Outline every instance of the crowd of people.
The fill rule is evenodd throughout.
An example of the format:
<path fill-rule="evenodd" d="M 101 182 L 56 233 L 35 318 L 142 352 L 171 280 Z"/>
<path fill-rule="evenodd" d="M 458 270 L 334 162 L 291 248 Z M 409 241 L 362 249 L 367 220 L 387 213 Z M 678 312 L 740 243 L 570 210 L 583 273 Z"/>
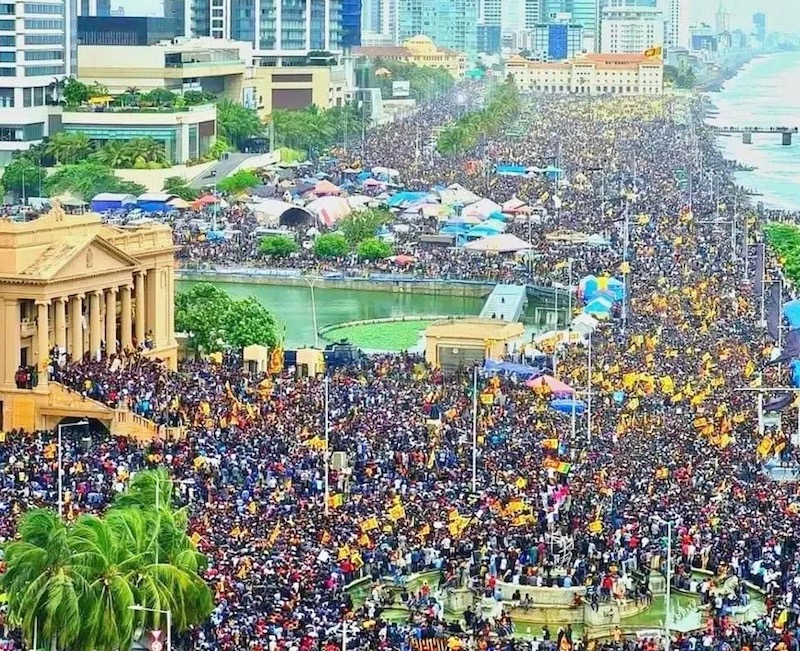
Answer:
<path fill-rule="evenodd" d="M 449 375 L 410 354 L 368 356 L 319 378 L 297 376 L 289 370 L 276 377 L 249 376 L 237 356 L 183 363 L 177 374 L 136 353 L 66 363 L 56 379 L 90 399 L 125 408 L 184 431 L 183 439 L 140 446 L 101 435 L 68 437 L 65 452 L 68 517 L 101 509 L 138 469 L 163 465 L 181 482 L 179 500 L 191 506 L 190 530 L 210 562 L 206 574 L 217 604 L 208 623 L 181 636 L 187 648 L 227 651 L 329 651 L 341 647 L 343 629 L 350 649 L 472 648 L 498 651 L 526 648 L 514 634 L 514 613 L 531 607 L 524 586 L 559 588 L 585 586 L 589 608 L 613 600 L 650 601 L 649 575 L 675 567 L 675 587 L 699 592 L 707 621 L 700 631 L 673 633 L 673 642 L 681 651 L 792 648 L 798 643 L 795 593 L 800 585 L 796 485 L 774 483 L 762 472 L 754 395 L 741 391 L 760 373 L 765 386 L 786 384 L 780 367 L 763 367 L 773 348 L 758 325 L 753 285 L 745 284 L 742 234 L 732 242 L 729 226 L 703 223 L 718 212 L 729 221 L 738 190 L 702 121 L 702 105 L 689 105 L 682 120 L 662 101 L 535 98 L 525 119 L 526 136 L 496 135 L 483 144 L 487 160 L 537 164 L 557 152 L 567 177 L 598 168 L 623 201 L 609 201 L 590 180 L 560 188 L 562 206 L 535 224 L 520 226 L 535 245 L 534 274 L 545 282 L 566 282 L 566 259 L 574 259 L 573 274 L 618 274 L 623 258 L 628 264 L 626 317 L 603 324 L 591 337 L 591 373 L 586 345 L 559 350 L 558 378 L 576 388 L 591 407 L 575 419 L 549 408 L 550 395 L 533 390 L 515 375 L 481 377 L 473 490 L 473 403 L 469 368 Z M 464 157 L 416 156 L 415 143 L 429 142 L 442 122 L 453 118 L 453 103 L 444 99 L 404 122 L 370 132 L 362 151 L 348 152 L 366 165 L 397 167 L 410 188 L 457 181 L 498 202 L 516 196 L 531 203 L 552 188 L 548 180 L 469 174 Z M 28 507 L 55 502 L 53 435 L 9 432 L 0 448 L 0 535 L 11 539 L 17 514 Z M 617 628 L 600 642 L 567 629 L 533 631 L 538 649 L 656 650 L 665 642 L 656 635 L 625 635 Z M 563 228 L 607 233 L 613 245 L 603 252 L 549 242 L 544 235 Z M 456 623 L 444 616 L 448 587 L 470 588 L 478 604 Z M 481 273 L 488 260 L 452 252 L 430 254 L 455 275 Z M 733 615 L 751 600 L 745 581 L 762 590 L 767 614 L 747 623 Z M 325 382 L 330 450 L 345 452 L 348 463 L 324 478 Z M 675 181 L 678 167 L 697 177 L 691 198 Z M 440 580 L 406 584 L 422 570 L 438 570 Z M 722 179 L 715 189 L 700 180 L 700 167 Z M 227 263 L 228 250 L 217 248 L 207 259 Z M 748 211 L 749 230 L 756 238 L 758 217 Z M 407 617 L 388 616 L 399 604 L 407 608 Z M 696 570 L 708 570 L 714 580 L 695 580 Z M 362 577 L 361 590 L 344 590 Z M 667 561 L 667 534 L 674 555 Z"/>

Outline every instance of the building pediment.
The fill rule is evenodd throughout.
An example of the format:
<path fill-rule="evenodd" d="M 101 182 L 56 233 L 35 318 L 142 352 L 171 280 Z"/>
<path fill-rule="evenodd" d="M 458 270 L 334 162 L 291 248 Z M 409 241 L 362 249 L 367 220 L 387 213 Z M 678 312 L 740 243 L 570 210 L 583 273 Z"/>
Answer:
<path fill-rule="evenodd" d="M 132 271 L 139 267 L 139 261 L 98 235 L 90 235 L 85 237 L 67 237 L 49 247 L 20 274 L 35 280 L 54 281 L 86 276 L 98 275 L 127 270 Z"/>

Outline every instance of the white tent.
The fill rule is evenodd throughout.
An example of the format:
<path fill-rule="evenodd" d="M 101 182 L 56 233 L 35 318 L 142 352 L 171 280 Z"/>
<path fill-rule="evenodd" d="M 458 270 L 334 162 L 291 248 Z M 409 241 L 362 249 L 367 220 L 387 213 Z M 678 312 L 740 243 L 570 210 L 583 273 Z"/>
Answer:
<path fill-rule="evenodd" d="M 474 193 L 459 184 L 451 184 L 446 190 L 438 191 L 442 204 L 460 204 L 466 206 L 475 203 L 481 198 Z"/>
<path fill-rule="evenodd" d="M 482 218 L 483 219 L 494 213 L 502 212 L 502 206 L 487 198 L 483 198 L 474 203 L 471 204 L 462 211 L 464 215 L 474 215 Z"/>
<path fill-rule="evenodd" d="M 571 326 L 572 330 L 579 332 L 584 335 L 594 331 L 599 326 L 599 321 L 591 315 L 585 313 L 581 313 L 573 319 Z"/>
<path fill-rule="evenodd" d="M 352 208 L 346 198 L 335 196 L 325 196 L 314 200 L 306 205 L 306 209 L 313 214 L 320 223 L 330 227 L 352 212 Z"/>
<path fill-rule="evenodd" d="M 508 253 L 531 249 L 532 245 L 518 237 L 509 233 L 505 233 L 482 238 L 469 243 L 464 247 L 468 250 L 483 252 Z"/>

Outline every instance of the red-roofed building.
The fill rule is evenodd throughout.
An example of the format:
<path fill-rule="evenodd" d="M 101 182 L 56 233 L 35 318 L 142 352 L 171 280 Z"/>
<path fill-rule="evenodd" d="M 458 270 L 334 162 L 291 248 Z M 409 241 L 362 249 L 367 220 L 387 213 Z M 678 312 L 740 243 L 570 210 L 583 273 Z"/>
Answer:
<path fill-rule="evenodd" d="M 465 54 L 446 48 L 436 46 L 428 36 L 419 35 L 407 40 L 400 46 L 385 46 L 381 45 L 357 47 L 353 49 L 353 53 L 356 57 L 360 56 L 375 60 L 397 61 L 417 65 L 423 67 L 440 67 L 445 69 L 457 80 L 462 79 L 466 73 L 467 67 L 467 58 Z"/>

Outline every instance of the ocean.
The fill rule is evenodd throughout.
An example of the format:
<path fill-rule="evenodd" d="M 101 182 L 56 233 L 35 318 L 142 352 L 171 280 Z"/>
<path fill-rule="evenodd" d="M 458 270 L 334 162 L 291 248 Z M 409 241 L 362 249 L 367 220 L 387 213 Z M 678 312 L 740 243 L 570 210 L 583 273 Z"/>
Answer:
<path fill-rule="evenodd" d="M 738 75 L 725 83 L 721 92 L 707 94 L 720 114 L 709 117 L 709 123 L 720 126 L 800 126 L 800 52 L 768 55 L 755 59 L 742 68 Z M 718 137 L 718 143 L 726 158 L 734 159 L 743 165 L 755 168 L 752 172 L 739 172 L 736 177 L 739 184 L 764 196 L 753 197 L 753 201 L 762 201 L 766 207 L 788 210 L 800 210 L 800 134 L 794 134 L 792 146 L 782 146 L 779 136 L 770 134 L 754 135 L 752 145 L 742 144 L 740 133 L 727 137 Z"/>

